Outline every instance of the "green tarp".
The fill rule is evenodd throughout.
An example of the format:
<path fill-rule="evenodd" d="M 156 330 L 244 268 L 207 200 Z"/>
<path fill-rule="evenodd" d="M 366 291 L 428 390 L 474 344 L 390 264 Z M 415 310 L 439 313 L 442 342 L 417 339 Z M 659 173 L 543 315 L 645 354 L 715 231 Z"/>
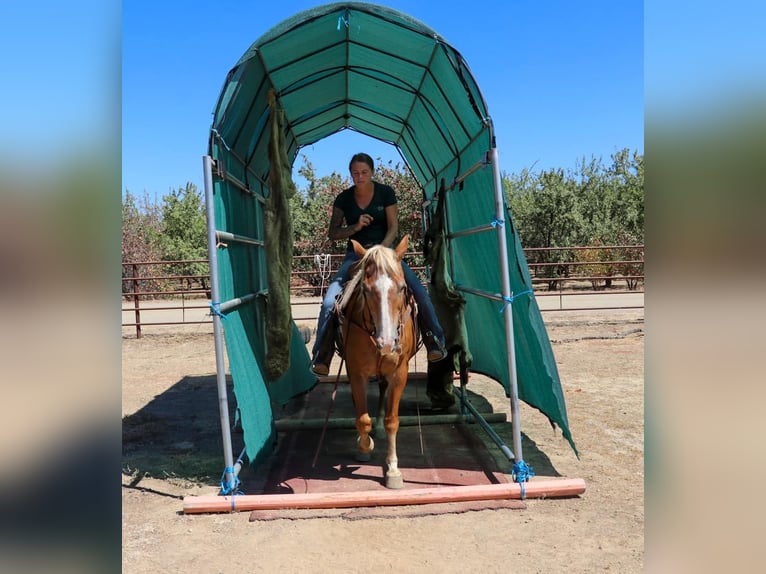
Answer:
<path fill-rule="evenodd" d="M 425 199 L 437 200 L 441 181 L 449 185 L 479 162 L 489 163 L 495 141 L 487 105 L 462 56 L 434 30 L 401 12 L 368 3 L 342 2 L 320 6 L 295 15 L 265 33 L 247 51 L 228 74 L 215 111 L 210 140 L 210 154 L 216 161 L 214 184 L 216 229 L 264 240 L 264 204 L 269 195 L 269 89 L 273 89 L 284 115 L 286 153 L 291 164 L 301 148 L 348 128 L 396 146 L 424 190 Z M 248 454 L 256 462 L 271 450 L 275 438 L 269 397 L 281 403 L 315 385 L 305 348 L 294 328 L 289 369 L 278 381 L 264 382 L 266 298 L 262 297 L 231 312 L 223 326 Z M 519 398 L 544 413 L 574 448 L 555 361 L 532 289 L 527 266 L 509 211 L 504 223 L 511 282 Z M 473 362 L 471 369 L 496 379 L 510 393 L 505 331 L 501 302 L 466 293 L 466 325 Z M 449 240 L 450 276 L 456 285 L 495 294 L 502 293 L 500 253 L 496 231 L 466 235 Z M 449 233 L 492 223 L 496 215 L 492 166 L 486 164 L 448 192 L 446 208 Z M 232 244 L 218 251 L 222 301 L 268 290 L 264 249 L 244 244 Z M 428 208 L 435 213 L 436 200 Z"/>

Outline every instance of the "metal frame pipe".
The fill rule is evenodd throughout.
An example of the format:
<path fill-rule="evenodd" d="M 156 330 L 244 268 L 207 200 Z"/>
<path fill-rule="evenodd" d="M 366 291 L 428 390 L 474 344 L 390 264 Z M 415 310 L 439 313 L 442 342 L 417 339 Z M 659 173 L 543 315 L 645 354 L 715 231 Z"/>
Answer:
<path fill-rule="evenodd" d="M 472 235 L 478 233 L 486 231 L 492 231 L 496 226 L 490 223 L 454 232 L 449 234 L 448 238 L 452 239 L 464 236 Z"/>
<path fill-rule="evenodd" d="M 496 227 L 501 271 L 503 300 L 508 302 L 504 307 L 504 313 L 507 348 L 507 362 L 510 379 L 510 393 L 513 441 L 513 449 L 517 456 L 517 462 L 523 460 L 521 440 L 520 417 L 516 366 L 515 345 L 512 310 L 512 297 L 509 274 L 508 253 L 504 225 L 500 225 Z M 504 221 L 506 217 L 499 164 L 499 154 L 494 142 L 490 151 L 492 167 L 495 197 L 495 217 L 497 221 Z"/>
<path fill-rule="evenodd" d="M 259 201 L 265 204 L 265 198 L 259 193 L 253 190 L 247 185 L 234 176 L 225 171 L 221 170 L 219 176 L 230 183 L 241 191 L 250 195 Z"/>
<path fill-rule="evenodd" d="M 225 302 L 223 302 L 219 305 L 219 309 L 221 313 L 225 313 L 230 311 L 242 305 L 250 302 L 256 298 L 258 294 L 254 293 L 250 293 L 241 297 L 234 298 Z"/>
<path fill-rule="evenodd" d="M 223 240 L 247 244 L 263 247 L 264 245 L 264 241 L 246 236 L 232 233 L 224 231 L 217 230 L 215 231 L 217 242 Z"/>
<path fill-rule="evenodd" d="M 486 291 L 463 286 L 456 286 L 457 290 L 475 295 L 502 302 L 504 300 L 502 294 L 492 293 Z"/>
<path fill-rule="evenodd" d="M 475 172 L 482 168 L 486 166 L 488 162 L 486 156 L 484 159 L 480 160 L 476 163 L 467 169 L 464 173 L 459 175 L 455 177 L 452 183 L 446 187 L 446 190 L 449 191 L 453 189 L 458 185 L 464 181 L 471 175 Z"/>
<path fill-rule="evenodd" d="M 246 447 L 242 449 L 242 450 L 237 458 L 236 462 L 234 463 L 233 470 L 233 475 L 238 477 L 240 471 L 244 463 L 243 462 L 246 455 Z"/>
<path fill-rule="evenodd" d="M 455 394 L 460 399 L 462 407 L 469 411 L 477 423 L 481 426 L 491 439 L 500 449 L 509 461 L 514 461 L 515 457 L 514 454 L 489 424 L 481 414 L 470 402 L 464 395 L 463 389 L 461 387 L 461 392 Z M 504 415 L 504 413 L 496 413 L 500 414 Z"/>
<path fill-rule="evenodd" d="M 267 186 L 266 182 L 250 168 L 249 164 L 240 157 L 224 140 L 220 133 L 216 129 L 212 129 L 211 148 L 214 140 L 217 140 L 226 150 L 228 158 L 234 158 L 246 172 L 263 185 Z M 219 177 L 228 181 L 244 192 L 254 195 L 260 202 L 265 202 L 265 198 L 258 193 L 251 190 L 249 186 L 234 176 L 230 175 L 225 168 L 225 164 L 218 162 L 211 157 L 211 161 L 215 164 Z"/>
<path fill-rule="evenodd" d="M 236 475 L 234 471 L 234 465 L 225 370 L 222 324 L 220 314 L 213 313 L 213 321 L 214 339 L 216 362 L 216 374 L 225 468 L 222 482 L 232 488 L 236 482 Z M 217 246 L 215 224 L 214 197 L 212 173 L 212 157 L 206 154 L 203 158 L 204 186 L 206 205 L 208 248 L 211 282 L 211 298 L 214 302 L 220 300 L 220 288 L 218 276 Z"/>

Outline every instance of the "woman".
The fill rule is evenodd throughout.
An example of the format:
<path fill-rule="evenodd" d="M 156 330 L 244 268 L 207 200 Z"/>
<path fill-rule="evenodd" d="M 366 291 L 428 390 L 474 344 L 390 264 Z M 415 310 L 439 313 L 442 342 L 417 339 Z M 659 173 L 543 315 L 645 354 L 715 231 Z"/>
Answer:
<path fill-rule="evenodd" d="M 331 282 L 324 298 L 318 320 L 316 339 L 313 349 L 312 371 L 318 375 L 327 375 L 334 351 L 334 328 L 330 327 L 335 301 L 350 276 L 350 267 L 358 259 L 349 240 L 354 239 L 367 248 L 377 244 L 392 247 L 398 233 L 398 207 L 394 190 L 389 186 L 373 181 L 374 163 L 369 154 L 359 153 L 353 156 L 349 165 L 350 172 L 354 185 L 340 193 L 335 199 L 328 235 L 331 240 L 347 239 L 347 249 L 344 261 Z M 419 326 L 427 352 L 428 361 L 434 362 L 442 359 L 447 355 L 444 345 L 444 334 L 427 293 L 416 274 L 402 261 L 406 282 L 413 294 L 418 307 Z"/>

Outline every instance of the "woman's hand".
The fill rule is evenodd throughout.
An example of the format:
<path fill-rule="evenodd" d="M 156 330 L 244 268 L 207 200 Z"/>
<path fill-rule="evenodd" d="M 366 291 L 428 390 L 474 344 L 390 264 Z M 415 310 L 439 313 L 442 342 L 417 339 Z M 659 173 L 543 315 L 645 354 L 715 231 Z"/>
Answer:
<path fill-rule="evenodd" d="M 373 220 L 372 216 L 368 214 L 362 214 L 359 219 L 357 223 L 357 231 L 358 231 L 371 224 Z"/>

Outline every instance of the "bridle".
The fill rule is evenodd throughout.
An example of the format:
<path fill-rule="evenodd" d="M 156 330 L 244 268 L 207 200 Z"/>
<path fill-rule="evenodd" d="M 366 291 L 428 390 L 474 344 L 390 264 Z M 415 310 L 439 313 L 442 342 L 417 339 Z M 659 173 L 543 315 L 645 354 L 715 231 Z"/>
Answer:
<path fill-rule="evenodd" d="M 377 353 L 379 353 L 375 337 L 377 330 L 377 326 L 364 288 L 361 283 L 346 309 L 350 310 L 359 307 L 361 311 L 361 321 L 357 320 L 353 313 L 343 314 L 342 310 L 335 305 L 341 326 L 347 323 L 349 327 L 354 327 L 366 336 Z M 411 290 L 405 286 L 404 303 L 398 313 L 397 330 L 397 338 L 401 340 L 408 322 L 412 324 L 413 334 L 413 340 L 417 341 L 417 305 Z M 343 347 L 345 352 L 347 337 L 343 336 Z M 341 333 L 345 334 L 347 329 L 341 329 Z"/>

